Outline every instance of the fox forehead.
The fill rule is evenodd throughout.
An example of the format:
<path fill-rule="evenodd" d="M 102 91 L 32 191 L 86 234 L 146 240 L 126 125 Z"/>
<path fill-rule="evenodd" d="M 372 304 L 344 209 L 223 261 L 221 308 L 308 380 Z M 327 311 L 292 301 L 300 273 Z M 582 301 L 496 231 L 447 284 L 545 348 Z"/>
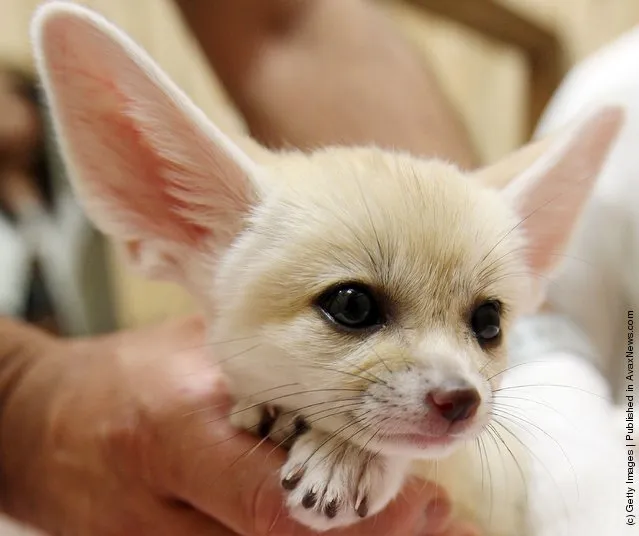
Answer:
<path fill-rule="evenodd" d="M 519 299 L 521 279 L 506 277 L 523 271 L 517 251 L 521 236 L 511 230 L 518 222 L 498 193 L 479 187 L 452 165 L 374 149 L 354 149 L 336 148 L 304 156 L 287 158 L 270 170 L 273 186 L 254 212 L 248 230 L 239 240 L 220 273 L 222 292 L 250 297 L 251 309 L 257 316 L 266 315 L 272 320 L 297 315 L 331 284 L 347 281 L 358 281 L 370 285 L 399 307 L 404 323 L 446 318 L 472 306 L 480 298 L 498 298 L 510 305 Z"/>

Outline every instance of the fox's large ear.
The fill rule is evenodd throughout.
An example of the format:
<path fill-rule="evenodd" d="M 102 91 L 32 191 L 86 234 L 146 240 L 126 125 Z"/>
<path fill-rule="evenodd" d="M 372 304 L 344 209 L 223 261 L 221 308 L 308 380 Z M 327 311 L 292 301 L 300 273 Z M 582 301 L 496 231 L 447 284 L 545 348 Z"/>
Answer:
<path fill-rule="evenodd" d="M 257 165 L 209 121 L 199 109 L 181 92 L 147 54 L 120 30 L 92 11 L 67 2 L 53 1 L 40 7 L 33 18 L 31 31 L 37 65 L 49 105 L 55 130 L 73 186 L 89 216 L 104 233 L 125 244 L 135 264 L 151 277 L 184 280 L 186 267 L 201 252 L 210 253 L 227 244 L 238 230 L 247 211 L 258 195 L 257 182 L 261 172 Z"/>
<path fill-rule="evenodd" d="M 582 212 L 590 196 L 596 181 L 623 123 L 624 113 L 621 107 L 610 105 L 591 111 L 583 120 L 556 134 L 549 139 L 530 146 L 501 162 L 477 172 L 477 178 L 494 186 L 502 186 L 507 173 L 513 178 L 503 187 L 502 192 L 514 208 L 520 219 L 519 229 L 523 230 L 527 240 L 526 250 L 528 265 L 532 272 L 544 278 L 559 262 Z"/>

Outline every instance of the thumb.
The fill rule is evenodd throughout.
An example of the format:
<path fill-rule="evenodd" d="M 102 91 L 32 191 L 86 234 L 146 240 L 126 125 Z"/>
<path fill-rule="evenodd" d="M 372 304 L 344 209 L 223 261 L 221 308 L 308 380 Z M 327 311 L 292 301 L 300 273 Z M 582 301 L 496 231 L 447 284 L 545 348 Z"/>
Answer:
<path fill-rule="evenodd" d="M 171 443 L 164 443 L 165 464 L 175 468 L 170 486 L 170 493 L 219 521 L 237 533 L 246 536 L 305 534 L 287 515 L 282 501 L 283 497 L 278 475 L 286 453 L 276 448 L 271 442 L 260 441 L 247 433 L 233 428 L 217 410 L 207 410 L 196 414 Z"/>
<path fill-rule="evenodd" d="M 197 350 L 180 352 L 181 372 L 172 371 L 172 379 L 180 384 L 178 389 L 173 386 L 165 396 L 169 399 L 176 389 L 185 403 L 184 393 L 188 393 L 188 408 L 183 404 L 165 403 L 154 425 L 152 452 L 152 484 L 160 488 L 163 494 L 185 501 L 201 512 L 215 519 L 236 533 L 245 536 L 288 534 L 304 534 L 284 513 L 279 472 L 287 454 L 268 441 L 260 441 L 248 433 L 234 428 L 228 420 L 229 401 L 226 382 L 220 372 L 211 368 L 210 361 L 207 366 L 200 366 L 201 358 Z"/>

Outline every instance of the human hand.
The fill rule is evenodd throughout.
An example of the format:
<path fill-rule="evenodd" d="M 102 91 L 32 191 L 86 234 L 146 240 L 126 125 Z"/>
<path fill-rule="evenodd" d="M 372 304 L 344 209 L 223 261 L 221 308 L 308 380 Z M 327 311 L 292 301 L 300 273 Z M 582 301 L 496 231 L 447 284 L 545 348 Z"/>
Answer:
<path fill-rule="evenodd" d="M 202 320 L 192 318 L 143 330 L 78 341 L 58 340 L 11 321 L 0 321 L 0 392 L 5 396 L 0 417 L 1 500 L 4 512 L 54 534 L 92 536 L 131 534 L 141 535 L 302 536 L 313 534 L 290 519 L 283 508 L 277 473 L 286 454 L 232 428 L 225 418 L 229 406 L 223 378 L 213 361 L 207 358 Z M 331 531 L 328 535 L 405 535 L 472 536 L 478 533 L 449 521 L 450 506 L 444 493 L 432 485 L 413 481 L 384 512 L 347 530 Z M 2 379 L 9 376 L 20 381 L 2 384 Z"/>

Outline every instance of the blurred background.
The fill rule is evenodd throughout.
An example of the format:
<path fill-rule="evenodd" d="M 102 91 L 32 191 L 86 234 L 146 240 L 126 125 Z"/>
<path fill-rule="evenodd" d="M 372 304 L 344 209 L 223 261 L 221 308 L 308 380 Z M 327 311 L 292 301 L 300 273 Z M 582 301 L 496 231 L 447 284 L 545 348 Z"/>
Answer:
<path fill-rule="evenodd" d="M 29 19 L 39 0 L 0 0 L 0 90 L 8 84 L 19 97 L 18 101 L 0 101 L 0 114 L 34 114 L 22 144 L 38 164 L 30 168 L 30 184 L 0 178 L 0 314 L 19 315 L 57 332 L 75 334 L 106 332 L 119 327 L 138 326 L 192 310 L 192 303 L 184 293 L 171 285 L 144 281 L 126 270 L 109 244 L 90 228 L 67 191 L 64 173 L 47 138 L 37 133 L 48 129 L 43 117 L 37 115 L 39 106 L 30 73 L 32 64 L 28 36 Z M 570 66 L 639 23 L 639 0 L 377 0 L 400 29 L 412 40 L 435 71 L 447 95 L 459 111 L 484 162 L 493 161 L 524 143 L 548 98 Z M 170 0 L 93 0 L 81 2 L 100 11 L 132 35 L 207 114 L 229 103 Z M 0 166 L 15 157 L 17 150 L 0 148 Z M 33 239 L 44 234 L 46 240 Z"/>

